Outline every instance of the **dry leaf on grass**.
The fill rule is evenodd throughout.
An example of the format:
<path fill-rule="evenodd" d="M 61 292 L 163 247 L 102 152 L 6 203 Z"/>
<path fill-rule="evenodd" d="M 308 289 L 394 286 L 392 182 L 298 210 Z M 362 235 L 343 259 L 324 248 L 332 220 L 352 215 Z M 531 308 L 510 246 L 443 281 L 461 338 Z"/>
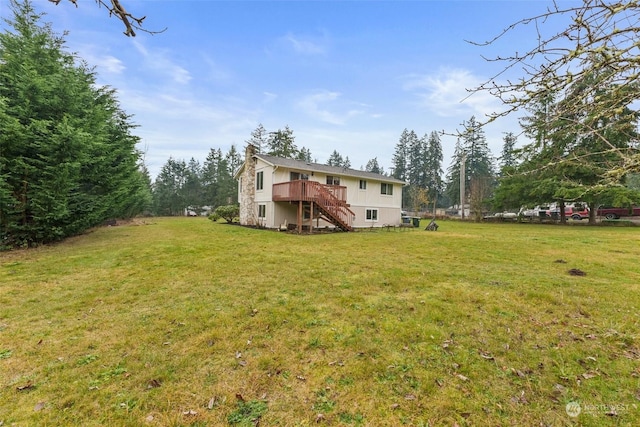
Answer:
<path fill-rule="evenodd" d="M 455 376 L 461 380 L 467 382 L 465 381 L 469 381 L 469 378 L 461 374 L 455 374 Z"/>
<path fill-rule="evenodd" d="M 151 379 L 153 380 L 150 380 L 147 386 L 147 389 L 157 388 L 161 386 L 161 380 L 155 379 Z"/>
<path fill-rule="evenodd" d="M 586 372 L 581 375 L 586 380 L 594 378 L 599 376 L 599 374 L 595 372 L 591 371 L 587 372 Z"/>
<path fill-rule="evenodd" d="M 35 385 L 30 381 L 24 385 L 16 387 L 17 391 L 27 391 L 35 388 Z"/>

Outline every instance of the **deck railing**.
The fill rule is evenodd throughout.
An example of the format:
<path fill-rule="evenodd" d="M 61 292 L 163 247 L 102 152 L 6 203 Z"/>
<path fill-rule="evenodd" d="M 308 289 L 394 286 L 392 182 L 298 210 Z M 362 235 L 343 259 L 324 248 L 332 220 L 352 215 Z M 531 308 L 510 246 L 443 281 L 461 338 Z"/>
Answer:
<path fill-rule="evenodd" d="M 337 199 L 346 204 L 346 192 L 347 188 L 343 186 L 325 185 L 314 181 L 304 180 L 296 180 L 275 184 L 273 186 L 273 201 L 316 201 L 312 199 L 318 195 L 319 189 L 323 189 L 328 192 Z"/>

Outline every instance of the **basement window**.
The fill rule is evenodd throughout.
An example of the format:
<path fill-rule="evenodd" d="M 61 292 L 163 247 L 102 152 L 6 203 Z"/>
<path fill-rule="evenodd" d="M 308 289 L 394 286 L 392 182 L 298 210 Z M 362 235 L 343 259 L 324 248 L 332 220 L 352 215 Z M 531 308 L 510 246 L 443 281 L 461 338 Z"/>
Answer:
<path fill-rule="evenodd" d="M 258 205 L 258 218 L 266 218 L 266 205 L 260 204 L 262 205 Z"/>
<path fill-rule="evenodd" d="M 366 216 L 365 214 L 366 221 L 377 221 L 378 219 L 378 210 L 376 209 L 366 209 Z"/>

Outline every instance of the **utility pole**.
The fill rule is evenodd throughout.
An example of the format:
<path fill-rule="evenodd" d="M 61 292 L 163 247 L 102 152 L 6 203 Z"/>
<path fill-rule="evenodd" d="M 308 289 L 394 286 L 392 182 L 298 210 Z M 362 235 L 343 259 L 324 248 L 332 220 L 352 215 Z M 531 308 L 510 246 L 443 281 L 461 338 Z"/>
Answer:
<path fill-rule="evenodd" d="M 465 195 L 466 191 L 465 187 L 466 181 L 465 174 L 466 154 L 463 154 L 461 159 L 460 174 L 460 194 L 461 218 L 463 221 L 465 217 L 464 213 L 465 201 Z"/>

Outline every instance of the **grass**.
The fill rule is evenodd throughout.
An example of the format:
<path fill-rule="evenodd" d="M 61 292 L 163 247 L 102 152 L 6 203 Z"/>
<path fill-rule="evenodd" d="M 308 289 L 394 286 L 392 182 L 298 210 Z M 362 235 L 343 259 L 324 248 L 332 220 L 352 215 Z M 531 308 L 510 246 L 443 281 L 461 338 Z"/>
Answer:
<path fill-rule="evenodd" d="M 441 222 L 439 231 L 365 232 L 302 236 L 218 224 L 199 218 L 157 219 L 115 227 L 105 227 L 57 245 L 0 254 L 0 425 L 169 426 L 254 425 L 282 426 L 327 425 L 415 426 L 438 425 L 638 425 L 640 421 L 640 314 L 640 233 L 634 228 Z M 577 401 L 582 411 L 576 418 L 568 416 L 566 406 Z M 569 275 L 571 269 L 582 270 L 586 276 Z"/>

